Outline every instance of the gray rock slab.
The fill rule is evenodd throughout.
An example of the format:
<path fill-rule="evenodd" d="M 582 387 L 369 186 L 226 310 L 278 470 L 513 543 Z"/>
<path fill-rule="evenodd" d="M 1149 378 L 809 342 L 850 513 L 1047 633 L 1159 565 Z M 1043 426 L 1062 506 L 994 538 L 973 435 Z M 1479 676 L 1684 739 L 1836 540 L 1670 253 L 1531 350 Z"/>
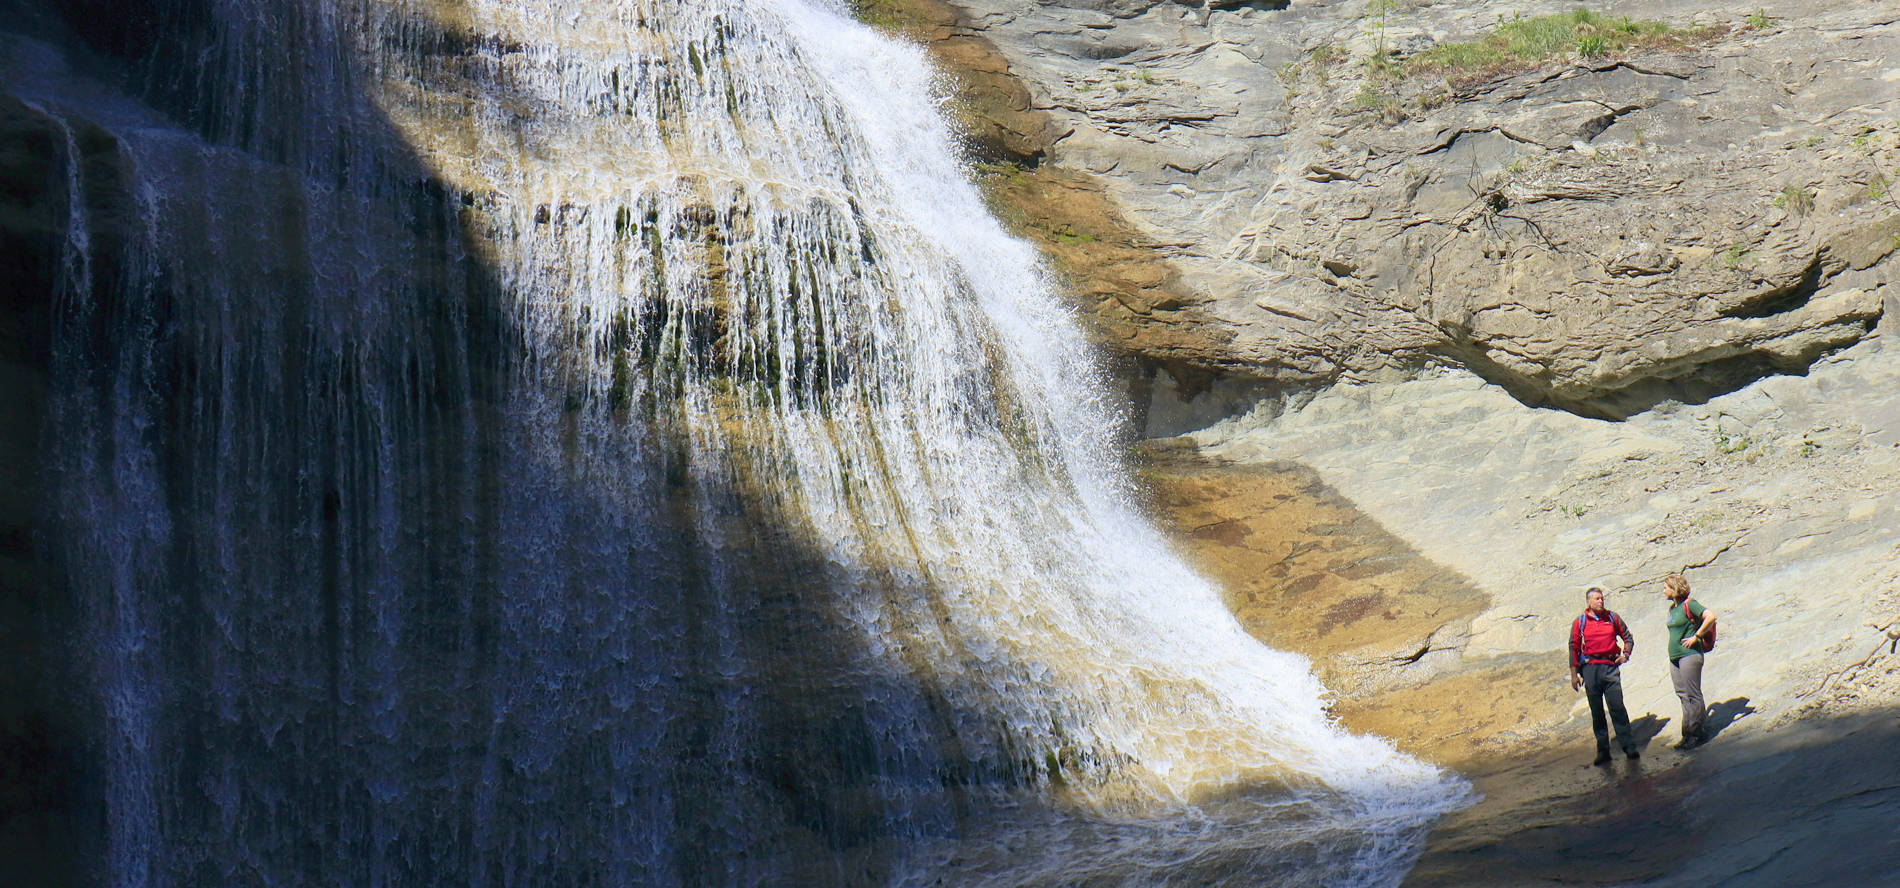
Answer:
<path fill-rule="evenodd" d="M 1867 335 L 1891 297 L 1900 210 L 1877 197 L 1900 169 L 1900 12 L 1890 4 L 1827 0 L 1771 4 L 1767 29 L 1744 26 L 1751 9 L 1720 10 L 1690 2 L 1610 3 L 1605 12 L 1665 20 L 1680 32 L 1716 25 L 1730 30 L 1679 49 L 1592 60 L 1562 56 L 1528 71 L 1455 86 L 1418 71 L 1397 82 L 1378 79 L 1363 61 L 1383 49 L 1401 57 L 1480 34 L 1507 16 L 1571 11 L 1575 3 L 1409 4 L 1385 14 L 1367 2 L 1263 4 L 1014 0 L 957 0 L 1070 135 L 1052 148 L 1048 162 L 1103 174 L 1110 195 L 1205 303 L 1232 335 L 1205 363 L 1242 375 L 1320 386 L 1347 376 L 1390 376 L 1451 360 L 1506 386 L 1521 400 L 1616 417 L 1653 405 L 1662 386 L 1695 385 L 1712 395 L 1768 374 L 1796 372 Z M 1269 321 L 1250 308 L 1263 303 L 1288 310 Z"/>
<path fill-rule="evenodd" d="M 1746 695 L 1773 718 L 1827 695 L 1826 678 L 1860 659 L 1900 620 L 1900 449 L 1891 440 L 1900 381 L 1900 350 L 1879 335 L 1817 365 L 1808 376 L 1772 378 L 1699 406 L 1668 405 L 1619 423 L 1523 406 L 1495 386 L 1457 368 L 1402 382 L 1337 386 L 1313 396 L 1268 405 L 1191 435 L 1213 455 L 1240 461 L 1291 459 L 1310 465 L 1332 486 L 1420 552 L 1469 576 L 1492 597 L 1492 607 L 1472 621 L 1465 656 L 1541 653 L 1560 670 L 1567 624 L 1580 610 L 1582 589 L 1602 585 L 1637 633 L 1638 661 L 1625 677 L 1632 711 L 1670 716 L 1676 705 L 1667 675 L 1660 580 L 1670 572 L 1685 571 L 1703 602 L 1721 614 L 1721 643 L 1709 667 L 1710 698 Z M 1900 693 L 1900 671 L 1855 692 L 1856 698 Z"/>

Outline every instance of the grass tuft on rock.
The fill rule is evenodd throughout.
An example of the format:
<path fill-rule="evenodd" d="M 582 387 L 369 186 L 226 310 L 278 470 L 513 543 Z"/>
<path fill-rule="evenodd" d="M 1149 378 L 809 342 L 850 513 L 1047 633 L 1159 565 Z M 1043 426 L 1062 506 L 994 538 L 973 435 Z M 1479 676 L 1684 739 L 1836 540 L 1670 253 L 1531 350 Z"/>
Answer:
<path fill-rule="evenodd" d="M 867 24 L 884 30 L 900 31 L 915 24 L 914 18 L 899 0 L 851 0 L 850 7 L 855 17 Z"/>
<path fill-rule="evenodd" d="M 1681 32 L 1660 21 L 1607 16 L 1583 8 L 1566 13 L 1526 18 L 1516 17 L 1475 40 L 1439 45 L 1408 60 L 1410 68 L 1456 76 L 1480 75 L 1571 56 L 1593 58 L 1632 50 L 1672 45 L 1705 35 L 1703 31 Z"/>

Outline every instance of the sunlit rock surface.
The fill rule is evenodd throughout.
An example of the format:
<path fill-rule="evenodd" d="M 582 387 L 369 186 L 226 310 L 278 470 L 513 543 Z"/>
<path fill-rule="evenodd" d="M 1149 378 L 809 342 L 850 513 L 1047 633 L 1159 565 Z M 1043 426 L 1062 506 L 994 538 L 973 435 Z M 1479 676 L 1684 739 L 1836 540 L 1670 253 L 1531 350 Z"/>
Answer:
<path fill-rule="evenodd" d="M 1397 622 L 1383 647 L 1470 658 L 1468 671 L 1556 651 L 1579 589 L 1596 584 L 1647 596 L 1662 574 L 1687 568 L 1773 638 L 1774 654 L 1745 668 L 1778 713 L 1813 710 L 1819 699 L 1883 701 L 1893 688 L 1883 661 L 1859 664 L 1894 625 L 1889 522 L 1895 453 L 1890 322 L 1900 218 L 1890 187 L 1900 155 L 1894 103 L 1900 22 L 1886 5 L 1819 1 L 1728 14 L 1685 3 L 1607 4 L 1600 11 L 1666 20 L 1683 38 L 1665 50 L 1586 60 L 1571 54 L 1463 81 L 1416 71 L 1397 81 L 1375 78 L 1365 60 L 1382 46 L 1399 61 L 1436 45 L 1470 38 L 1499 22 L 1494 8 L 1424 4 L 1037 4 L 975 0 L 955 4 L 1071 133 L 1051 146 L 1043 166 L 1094 177 L 1174 278 L 1214 376 L 1145 393 L 1151 435 L 1187 431 L 1213 466 L 1172 481 L 1168 459 L 1157 464 L 1160 503 L 1207 564 L 1277 552 L 1257 528 L 1299 519 L 1236 516 L 1222 502 L 1248 496 L 1247 472 L 1306 471 L 1417 554 L 1466 578 L 1490 603 L 1472 621 L 1452 609 L 1440 627 Z M 1632 698 L 1665 711 L 1671 695 L 1660 673 L 1632 685 Z M 1207 510 L 1240 522 L 1229 547 L 1191 517 Z M 1303 638 L 1334 670 L 1381 649 L 1344 654 Z M 1548 712 L 1510 732 L 1536 737 L 1571 713 Z M 1508 10 L 1527 17 L 1575 7 L 1531 2 Z M 1372 595 L 1366 582 L 1347 582 L 1337 594 Z M 1239 383 L 1280 379 L 1279 395 Z M 1250 582 L 1233 570 L 1230 598 Z"/>
<path fill-rule="evenodd" d="M 1101 315 L 1106 334 L 1165 367 L 1138 397 L 1149 435 L 1192 434 L 1149 446 L 1146 478 L 1155 507 L 1188 555 L 1218 579 L 1252 631 L 1313 655 L 1336 684 L 1341 719 L 1472 774 L 1487 800 L 1444 826 L 1412 880 L 1416 885 L 1757 884 L 1863 879 L 1900 866 L 1890 828 L 1900 775 L 1878 749 L 1892 742 L 1900 693 L 1900 541 L 1889 527 L 1899 484 L 1892 389 L 1900 131 L 1895 125 L 1900 29 L 1892 5 L 1819 0 L 1723 10 L 1687 2 L 1611 3 L 1584 8 L 1668 21 L 1684 39 L 1668 49 L 1581 59 L 1575 54 L 1455 83 L 1415 71 L 1399 82 L 1374 76 L 1365 62 L 1383 46 L 1397 60 L 1476 35 L 1507 17 L 1572 11 L 1577 4 L 959 2 L 966 26 L 992 42 L 1068 135 L 1051 146 L 1035 176 L 1090 176 L 1147 245 L 1175 293 L 1160 317 L 1194 333 L 1198 354 L 1142 352 L 1139 321 Z M 1638 631 L 1639 661 L 1627 670 L 1629 698 L 1650 746 L 1641 766 L 1587 770 L 1587 714 L 1562 679 L 1563 632 L 1584 587 L 1601 584 Z M 1687 754 L 1668 749 L 1678 715 L 1661 650 L 1660 577 L 1679 569 L 1727 620 L 1705 684 L 1723 732 L 1714 747 Z M 1060 223 L 1037 238 L 1060 257 Z"/>
<path fill-rule="evenodd" d="M 1051 164 L 1100 176 L 1111 196 L 1175 272 L 1211 346 L 1195 356 L 1202 365 L 1297 386 L 1370 375 L 1386 377 L 1445 361 L 1469 367 L 1524 400 L 1593 415 L 1623 416 L 1685 391 L 1704 398 L 1772 373 L 1799 372 L 1822 354 L 1858 342 L 1882 314 L 1900 215 L 1885 186 L 1900 168 L 1900 139 L 1890 104 L 1900 23 L 1887 5 L 1825 0 L 1773 6 L 1767 28 L 1747 24 L 1744 9 L 1714 11 L 1689 3 L 1608 3 L 1601 11 L 1663 19 L 1691 38 L 1675 48 L 1594 59 L 1564 58 L 1471 83 L 1418 71 L 1395 83 L 1373 77 L 1364 60 L 1382 46 L 1400 60 L 1436 44 L 1474 38 L 1507 10 L 1479 5 L 1328 3 L 1204 5 L 958 0 L 969 24 L 996 45 L 1067 134 L 1047 152 Z M 1521 3 L 1507 12 L 1527 16 L 1574 10 L 1575 4 Z"/>

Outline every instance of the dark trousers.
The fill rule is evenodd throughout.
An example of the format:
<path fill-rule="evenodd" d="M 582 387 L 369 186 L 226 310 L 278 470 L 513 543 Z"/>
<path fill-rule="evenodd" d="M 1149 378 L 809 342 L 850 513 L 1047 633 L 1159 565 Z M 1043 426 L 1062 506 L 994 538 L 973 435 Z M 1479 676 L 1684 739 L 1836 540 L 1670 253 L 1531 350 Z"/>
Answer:
<path fill-rule="evenodd" d="M 1592 717 L 1592 724 L 1599 754 L 1608 755 L 1609 725 L 1605 723 L 1605 706 L 1607 702 L 1609 721 L 1613 723 L 1618 744 L 1626 752 L 1635 747 L 1622 695 L 1619 666 L 1606 664 L 1584 664 L 1580 670 Z"/>

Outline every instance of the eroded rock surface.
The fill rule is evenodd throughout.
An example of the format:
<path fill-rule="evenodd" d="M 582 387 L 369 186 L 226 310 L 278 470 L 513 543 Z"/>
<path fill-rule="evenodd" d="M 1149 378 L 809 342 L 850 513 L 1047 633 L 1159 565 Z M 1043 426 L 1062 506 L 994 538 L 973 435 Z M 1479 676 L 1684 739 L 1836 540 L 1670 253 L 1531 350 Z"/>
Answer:
<path fill-rule="evenodd" d="M 985 37 L 1056 123 L 1040 167 L 1084 180 L 1144 236 L 1173 298 L 1145 316 L 1171 318 L 1168 365 L 1282 383 L 1288 394 L 1191 436 L 1221 469 L 1150 457 L 1158 505 L 1189 551 L 1230 590 L 1238 612 L 1288 610 L 1248 624 L 1265 640 L 1310 654 L 1347 696 L 1341 714 L 1448 761 L 1468 757 L 1467 740 L 1509 746 L 1561 722 L 1550 709 L 1483 736 L 1448 740 L 1403 719 L 1375 726 L 1363 720 L 1446 696 L 1457 681 L 1491 687 L 1525 673 L 1518 658 L 1556 658 L 1581 588 L 1606 584 L 1640 615 L 1663 574 L 1683 569 L 1734 608 L 1736 637 L 1773 653 L 1744 682 L 1775 718 L 1895 696 L 1900 659 L 1879 653 L 1895 632 L 1893 494 L 1900 489 L 1892 318 L 1900 206 L 1891 189 L 1900 170 L 1900 8 L 1835 0 L 1784 3 L 1731 15 L 1688 2 L 1609 3 L 1601 11 L 1667 21 L 1672 33 L 1646 50 L 1446 74 L 1405 68 L 1405 57 L 1481 34 L 1507 16 L 1571 11 L 1575 4 L 1295 3 L 1290 4 L 957 0 L 959 27 Z M 1379 632 L 1324 633 L 1324 614 L 1382 594 L 1398 604 Z M 1662 670 L 1631 683 L 1632 704 L 1666 715 L 1675 703 Z M 1488 601 L 1475 613 L 1425 593 L 1442 569 Z M 1351 665 L 1423 649 L 1430 655 L 1375 679 Z M 1368 574 L 1365 542 L 1389 531 L 1395 565 Z M 1333 508 L 1379 530 L 1349 546 L 1328 514 Z M 1158 338 L 1123 336 L 1131 351 L 1161 354 Z M 1128 330 L 1110 311 L 1096 314 L 1110 330 Z M 1801 598 L 1813 584 L 1841 591 Z"/>
<path fill-rule="evenodd" d="M 1814 875 L 1817 884 L 1889 871 L 1900 859 L 1890 824 L 1900 807 L 1900 761 L 1882 753 L 1900 725 L 1900 538 L 1891 517 L 1900 507 L 1900 361 L 1891 320 L 1851 349 L 1819 360 L 1806 377 L 1773 377 L 1697 406 L 1667 406 L 1619 423 L 1524 406 L 1467 370 L 1447 369 L 1420 380 L 1347 384 L 1273 404 L 1181 440 L 1151 443 L 1147 478 L 1164 525 L 1202 569 L 1222 582 L 1242 623 L 1264 641 L 1308 654 L 1336 693 L 1335 712 L 1350 729 L 1371 732 L 1470 776 L 1484 801 L 1442 824 L 1406 885 L 1729 884 L 1774 887 Z M 1636 633 L 1637 657 L 1624 671 L 1625 694 L 1644 758 L 1593 768 L 1584 699 L 1566 684 L 1563 660 L 1567 629 L 1587 585 L 1604 585 Z M 1680 717 L 1666 668 L 1661 576 L 1685 570 L 1701 600 L 1721 614 L 1721 640 L 1703 676 L 1715 741 L 1690 752 L 1673 749 Z M 1611 863 L 1581 873 L 1576 861 L 1601 855 Z M 1680 837 L 1677 846 L 1650 840 L 1662 832 Z M 1774 817 L 1753 813 L 1771 798 Z"/>
<path fill-rule="evenodd" d="M 1531 16 L 1574 9 L 1576 4 L 1527 2 L 1503 7 L 1425 3 L 1184 3 L 1150 0 L 954 0 L 964 24 L 996 47 L 1062 135 L 1045 152 L 1049 164 L 1094 175 L 1164 260 L 1206 332 L 1168 355 L 1223 372 L 1304 387 L 1352 378 L 1396 378 L 1445 361 L 1468 367 L 1525 400 L 1591 415 L 1624 416 L 1670 397 L 1708 398 L 1773 373 L 1795 372 L 1866 335 L 1889 303 L 1900 212 L 1890 187 L 1900 168 L 1900 135 L 1890 97 L 1900 90 L 1900 12 L 1886 4 L 1827 0 L 1769 5 L 1765 22 L 1684 2 L 1606 4 L 1606 11 L 1666 20 L 1685 38 L 1658 49 L 1586 59 L 1566 54 L 1515 72 L 1466 79 L 1416 71 L 1399 80 L 1379 76 L 1364 60 L 1381 52 L 1399 70 L 1407 54 L 1481 34 L 1507 12 Z"/>
<path fill-rule="evenodd" d="M 1457 657 L 1466 623 L 1489 602 L 1466 578 L 1421 556 L 1326 485 L 1315 471 L 1294 463 L 1230 463 L 1205 459 L 1183 438 L 1147 444 L 1143 478 L 1165 523 L 1198 568 L 1220 583 L 1235 614 L 1251 634 L 1272 646 L 1311 655 L 1329 688 L 1354 697 L 1427 681 Z"/>
<path fill-rule="evenodd" d="M 1660 652 L 1665 644 L 1659 582 L 1668 572 L 1686 572 L 1702 601 L 1722 614 L 1721 641 L 1705 680 L 1711 701 L 1747 696 L 1767 723 L 1847 704 L 1900 703 L 1900 657 L 1890 650 L 1900 621 L 1900 533 L 1891 518 L 1900 508 L 1900 407 L 1890 395 L 1900 383 L 1900 353 L 1884 330 L 1845 353 L 1828 358 L 1805 377 L 1776 377 L 1701 405 L 1654 411 L 1620 423 L 1527 408 L 1464 370 L 1404 383 L 1339 386 L 1315 397 L 1234 420 L 1193 436 L 1210 456 L 1247 464 L 1289 459 L 1311 467 L 1324 482 L 1423 555 L 1467 577 L 1491 598 L 1458 646 L 1473 667 L 1499 657 L 1534 655 L 1557 676 L 1569 622 L 1581 608 L 1581 590 L 1602 585 L 1636 632 L 1639 666 L 1624 677 L 1631 712 L 1673 719 L 1678 708 Z"/>

